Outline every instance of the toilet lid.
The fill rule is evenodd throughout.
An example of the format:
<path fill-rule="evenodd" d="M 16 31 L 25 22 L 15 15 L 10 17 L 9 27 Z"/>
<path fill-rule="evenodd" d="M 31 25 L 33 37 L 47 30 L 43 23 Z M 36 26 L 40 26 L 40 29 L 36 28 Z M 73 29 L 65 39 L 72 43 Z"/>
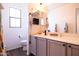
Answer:
<path fill-rule="evenodd" d="M 27 40 L 21 40 L 22 43 L 27 42 Z"/>

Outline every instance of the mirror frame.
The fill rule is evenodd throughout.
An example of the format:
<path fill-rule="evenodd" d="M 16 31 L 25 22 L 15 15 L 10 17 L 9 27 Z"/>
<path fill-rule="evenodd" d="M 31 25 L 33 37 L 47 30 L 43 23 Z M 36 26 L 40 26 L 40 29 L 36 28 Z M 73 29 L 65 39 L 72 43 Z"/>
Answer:
<path fill-rule="evenodd" d="M 79 8 L 76 8 L 75 11 L 75 33 L 78 33 L 77 26 L 77 12 L 79 9 Z"/>

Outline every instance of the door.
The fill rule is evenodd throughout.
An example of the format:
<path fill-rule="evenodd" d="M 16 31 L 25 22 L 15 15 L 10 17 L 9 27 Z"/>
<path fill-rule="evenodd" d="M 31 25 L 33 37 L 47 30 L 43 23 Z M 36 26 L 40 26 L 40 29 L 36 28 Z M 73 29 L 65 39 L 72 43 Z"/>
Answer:
<path fill-rule="evenodd" d="M 67 55 L 70 56 L 79 56 L 79 46 L 75 45 L 68 44 L 67 47 Z"/>
<path fill-rule="evenodd" d="M 3 44 L 2 33 L 1 28 L 2 30 L 1 24 L 2 26 L 1 19 L 1 9 L 0 11 L 0 53 L 2 53 L 3 49 Z"/>
<path fill-rule="evenodd" d="M 31 49 L 30 49 L 32 54 L 36 55 L 36 43 L 37 37 L 32 36 L 31 39 Z"/>
<path fill-rule="evenodd" d="M 1 9 L 0 11 L 0 33 L 1 31 Z"/>
<path fill-rule="evenodd" d="M 42 38 L 37 38 L 37 56 L 46 56 L 46 39 Z"/>
<path fill-rule="evenodd" d="M 50 56 L 65 56 L 66 54 L 66 50 L 65 43 L 55 41 L 51 40 L 48 40 L 47 43 L 47 49 L 48 47 L 47 51 L 47 55 Z"/>

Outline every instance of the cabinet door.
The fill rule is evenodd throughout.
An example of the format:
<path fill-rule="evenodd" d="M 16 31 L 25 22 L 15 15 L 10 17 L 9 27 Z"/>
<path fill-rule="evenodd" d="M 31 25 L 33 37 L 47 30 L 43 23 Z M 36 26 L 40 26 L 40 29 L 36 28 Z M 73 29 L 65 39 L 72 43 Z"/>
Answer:
<path fill-rule="evenodd" d="M 55 41 L 49 40 L 47 42 L 47 49 L 48 47 L 47 51 L 47 55 L 50 56 L 65 56 L 66 54 L 66 50 L 65 43 Z"/>
<path fill-rule="evenodd" d="M 46 56 L 46 39 L 42 38 L 38 38 L 37 41 L 37 56 Z"/>
<path fill-rule="evenodd" d="M 37 37 L 32 36 L 31 39 L 31 49 L 30 49 L 32 54 L 36 55 L 36 41 Z"/>
<path fill-rule="evenodd" d="M 67 47 L 67 55 L 70 56 L 79 56 L 79 46 L 68 44 Z"/>

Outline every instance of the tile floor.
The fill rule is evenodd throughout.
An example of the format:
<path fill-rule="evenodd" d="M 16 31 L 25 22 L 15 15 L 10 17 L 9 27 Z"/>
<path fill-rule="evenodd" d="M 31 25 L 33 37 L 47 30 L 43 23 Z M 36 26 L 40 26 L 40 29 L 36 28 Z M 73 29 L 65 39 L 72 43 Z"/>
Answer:
<path fill-rule="evenodd" d="M 13 50 L 7 51 L 7 56 L 27 56 L 27 51 L 23 51 L 22 48 L 23 47 L 19 48 Z"/>

